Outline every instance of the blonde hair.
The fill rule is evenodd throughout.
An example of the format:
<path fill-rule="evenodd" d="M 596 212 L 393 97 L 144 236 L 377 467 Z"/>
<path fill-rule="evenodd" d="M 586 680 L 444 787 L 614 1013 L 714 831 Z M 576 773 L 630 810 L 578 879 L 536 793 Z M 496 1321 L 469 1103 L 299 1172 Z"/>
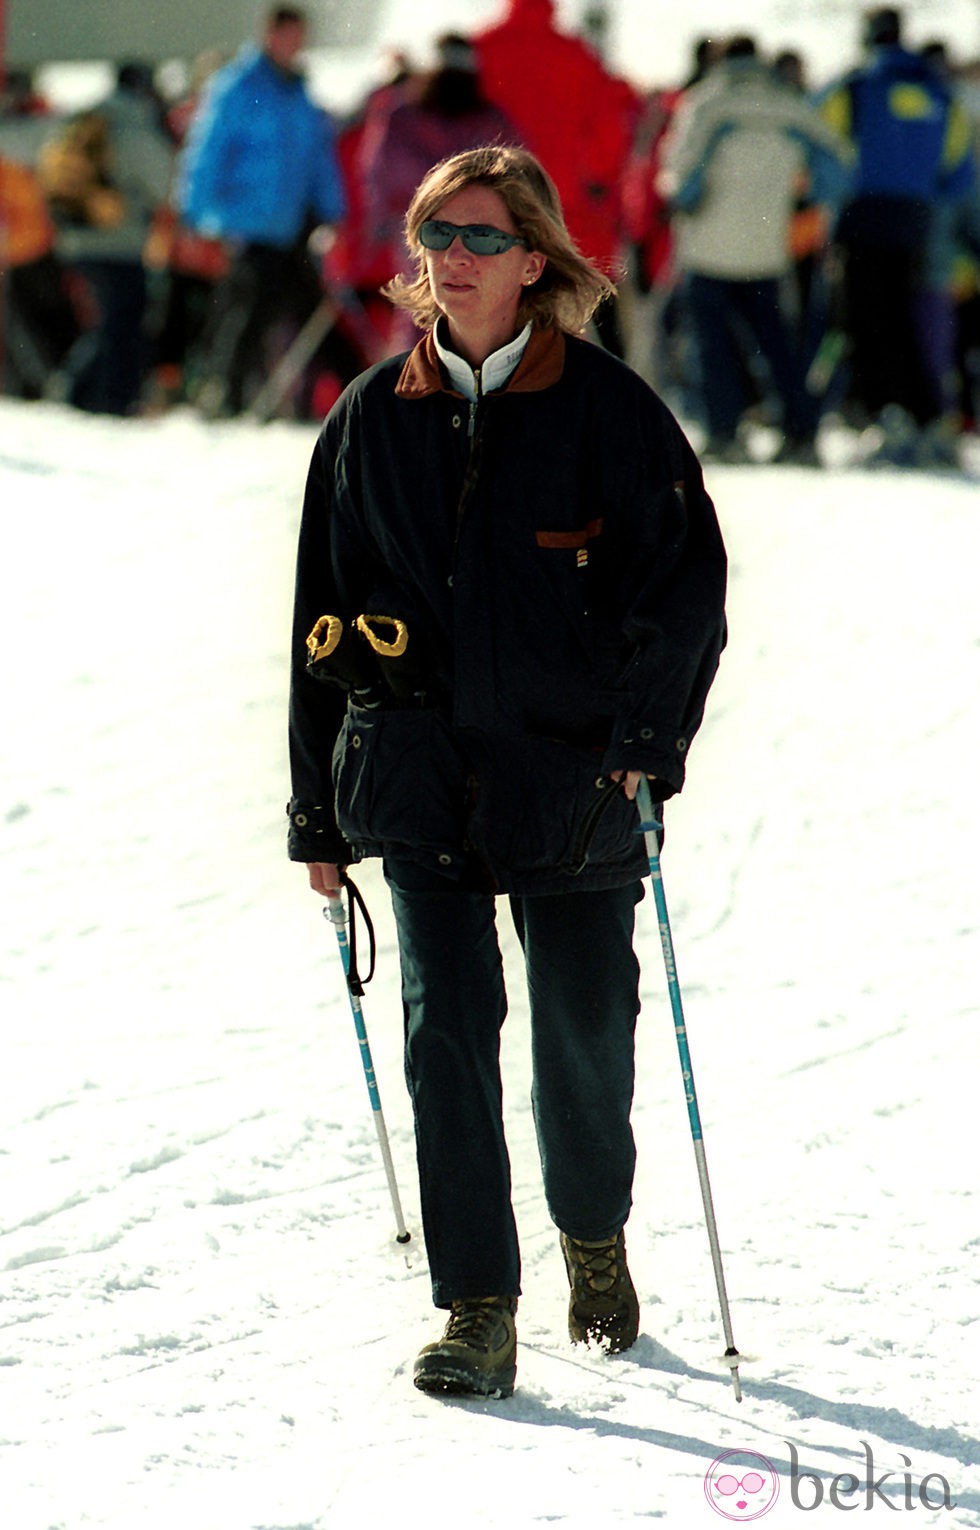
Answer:
<path fill-rule="evenodd" d="M 424 250 L 418 238 L 421 224 L 435 216 L 446 201 L 470 185 L 483 185 L 499 194 L 507 206 L 517 232 L 527 243 L 528 249 L 545 255 L 546 265 L 537 282 L 522 291 L 518 319 L 522 327 L 529 321 L 539 328 L 556 327 L 575 334 L 583 330 L 599 304 L 617 291 L 612 281 L 580 253 L 567 230 L 556 186 L 536 158 L 527 151 L 513 146 L 491 145 L 454 155 L 431 168 L 416 190 L 405 219 L 405 237 L 418 269 L 414 279 L 400 274 L 381 290 L 396 307 L 406 310 L 421 329 L 431 329 L 441 313 L 430 288 Z"/>

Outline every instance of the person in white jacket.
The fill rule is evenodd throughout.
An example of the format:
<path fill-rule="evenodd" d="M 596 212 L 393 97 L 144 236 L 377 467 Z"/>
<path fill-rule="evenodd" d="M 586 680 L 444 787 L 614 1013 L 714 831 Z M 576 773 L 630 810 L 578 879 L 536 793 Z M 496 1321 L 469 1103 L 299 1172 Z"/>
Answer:
<path fill-rule="evenodd" d="M 752 361 L 743 348 L 747 333 L 767 366 L 771 385 L 782 406 L 784 440 L 779 459 L 815 464 L 819 404 L 805 389 L 802 357 L 795 351 L 782 305 L 781 283 L 791 266 L 789 231 L 796 196 L 806 176 L 815 200 L 837 201 L 846 189 L 850 149 L 802 95 L 779 79 L 758 56 L 754 39 L 740 36 L 729 43 L 722 59 L 682 101 L 664 149 L 661 189 L 673 207 L 677 265 L 683 281 L 685 305 L 700 361 L 700 382 L 709 438 L 705 455 L 731 461 L 744 460 L 744 450 L 735 433 L 749 399 L 745 378 Z"/>

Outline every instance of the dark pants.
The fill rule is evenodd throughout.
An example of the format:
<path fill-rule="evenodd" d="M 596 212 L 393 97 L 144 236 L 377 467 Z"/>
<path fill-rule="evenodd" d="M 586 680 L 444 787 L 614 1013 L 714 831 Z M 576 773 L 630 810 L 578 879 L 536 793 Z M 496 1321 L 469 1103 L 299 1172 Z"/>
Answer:
<path fill-rule="evenodd" d="M 202 333 L 200 374 L 221 390 L 221 405 L 215 411 L 238 415 L 246 404 L 250 385 L 256 389 L 265 378 L 268 368 L 267 345 L 269 332 L 276 321 L 288 315 L 302 325 L 318 303 L 322 291 L 303 248 L 281 248 L 256 243 L 243 245 L 233 256 L 228 272 L 213 294 L 214 309 Z"/>
<path fill-rule="evenodd" d="M 233 257 L 229 271 L 213 295 L 213 309 L 200 340 L 200 357 L 196 369 L 221 395 L 213 405 L 215 412 L 238 415 L 266 378 L 275 360 L 270 343 L 275 327 L 282 322 L 297 331 L 313 313 L 325 292 L 302 242 L 287 250 L 260 244 L 246 244 Z M 331 327 L 313 361 L 336 374 L 342 388 L 365 368 L 366 362 L 338 325 Z M 310 399 L 304 395 L 298 403 L 302 413 L 309 415 Z"/>
<path fill-rule="evenodd" d="M 907 410 L 921 426 L 940 415 L 942 406 L 921 346 L 917 309 L 922 287 L 923 255 L 918 249 L 886 248 L 856 242 L 844 247 L 845 321 L 852 348 L 850 361 L 853 394 L 873 419 L 887 404 L 896 404 Z"/>
<path fill-rule="evenodd" d="M 66 361 L 69 403 L 82 410 L 123 416 L 132 412 L 139 402 L 147 363 L 147 346 L 144 327 L 147 300 L 146 273 L 140 261 L 101 259 L 82 259 L 75 266 L 93 292 L 97 317 L 92 328 L 83 333 L 73 346 Z"/>
<path fill-rule="evenodd" d="M 208 318 L 216 287 L 216 281 L 181 271 L 172 270 L 167 272 L 157 296 L 152 337 L 154 366 L 183 366 L 200 338 Z"/>
<path fill-rule="evenodd" d="M 29 399 L 42 397 L 53 373 L 64 361 L 79 333 L 79 326 L 68 291 L 65 271 L 62 263 L 49 253 L 35 261 L 10 268 L 2 279 L 6 287 L 5 344 L 0 359 L 3 391 Z"/>
<path fill-rule="evenodd" d="M 446 1308 L 454 1299 L 520 1294 L 520 1256 L 511 1199 L 510 1167 L 502 1120 L 500 1033 L 507 1007 L 492 895 L 454 889 L 443 878 L 414 866 L 387 864 L 401 955 L 406 1075 L 415 1115 L 422 1216 L 435 1305 Z M 643 892 L 638 881 L 620 889 L 510 899 L 525 961 L 531 1012 L 532 1102 L 547 1205 L 560 1230 L 591 1241 L 612 1236 L 623 1226 L 630 1211 L 635 1152 L 630 1120 L 634 1074 L 634 1030 L 639 1007 L 639 970 L 632 944 L 635 906 Z"/>
<path fill-rule="evenodd" d="M 942 402 L 922 349 L 918 310 L 930 240 L 934 234 L 934 213 L 928 203 L 909 197 L 867 194 L 846 205 L 839 220 L 835 237 L 843 258 L 844 325 L 850 342 L 851 389 L 856 401 L 874 418 L 889 404 L 901 405 L 922 426 L 941 414 Z"/>
<path fill-rule="evenodd" d="M 713 441 L 730 441 L 750 400 L 746 386 L 748 374 L 745 341 L 753 342 L 768 368 L 771 381 L 782 407 L 782 425 L 787 438 L 799 442 L 811 441 L 816 433 L 820 407 L 805 391 L 803 358 L 795 346 L 781 304 L 780 283 L 776 280 L 727 280 L 692 273 L 686 284 L 685 300 L 698 351 L 702 391 L 708 431 Z"/>

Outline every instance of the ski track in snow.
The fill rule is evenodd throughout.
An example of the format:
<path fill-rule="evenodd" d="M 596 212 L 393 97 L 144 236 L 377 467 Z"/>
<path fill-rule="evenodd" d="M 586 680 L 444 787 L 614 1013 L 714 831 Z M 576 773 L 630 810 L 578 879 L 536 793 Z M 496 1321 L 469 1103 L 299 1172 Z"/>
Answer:
<path fill-rule="evenodd" d="M 644 1310 L 641 1341 L 622 1358 L 577 1351 L 567 1342 L 562 1261 L 541 1195 L 528 1097 L 527 1013 L 506 905 L 499 920 L 512 1001 L 502 1055 L 524 1269 L 517 1394 L 510 1401 L 436 1403 L 411 1387 L 411 1358 L 437 1331 L 419 1237 L 410 1112 L 401 1077 L 395 936 L 378 867 L 357 870 L 379 932 L 379 971 L 364 1005 L 413 1244 L 399 1249 L 332 935 L 284 849 L 286 663 L 293 552 L 312 427 L 202 426 L 186 413 L 143 424 L 87 420 L 55 407 L 0 404 L 0 491 L 7 542 L 0 592 L 7 725 L 0 789 L 5 1045 L 0 1142 L 0 1489 L 9 1529 L 314 1530 L 411 1514 L 429 1526 L 609 1526 L 658 1519 L 684 1527 L 719 1523 L 702 1490 L 706 1469 L 723 1450 L 756 1450 L 780 1470 L 783 1490 L 766 1524 L 792 1523 L 791 1446 L 827 1494 L 839 1472 L 864 1478 L 866 1441 L 893 1510 L 906 1512 L 902 1474 L 946 1476 L 956 1508 L 917 1515 L 941 1526 L 980 1526 L 976 1191 L 977 929 L 975 754 L 980 636 L 976 481 L 754 468 L 708 472 L 732 559 L 731 636 L 683 796 L 669 806 L 664 866 L 745 1396 L 739 1407 L 730 1389 L 651 900 L 639 911 L 644 994 L 635 1121 L 640 1160 L 628 1244 Z"/>

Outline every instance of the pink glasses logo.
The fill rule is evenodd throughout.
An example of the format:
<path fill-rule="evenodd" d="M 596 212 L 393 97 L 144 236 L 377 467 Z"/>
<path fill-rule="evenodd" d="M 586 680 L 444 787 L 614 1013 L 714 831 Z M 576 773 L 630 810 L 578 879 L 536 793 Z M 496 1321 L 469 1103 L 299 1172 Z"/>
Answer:
<path fill-rule="evenodd" d="M 713 1461 L 704 1479 L 705 1496 L 714 1510 L 723 1517 L 737 1523 L 747 1523 L 763 1516 L 775 1505 L 779 1492 L 779 1477 L 771 1462 L 765 1457 L 752 1451 L 732 1450 L 722 1454 Z"/>

